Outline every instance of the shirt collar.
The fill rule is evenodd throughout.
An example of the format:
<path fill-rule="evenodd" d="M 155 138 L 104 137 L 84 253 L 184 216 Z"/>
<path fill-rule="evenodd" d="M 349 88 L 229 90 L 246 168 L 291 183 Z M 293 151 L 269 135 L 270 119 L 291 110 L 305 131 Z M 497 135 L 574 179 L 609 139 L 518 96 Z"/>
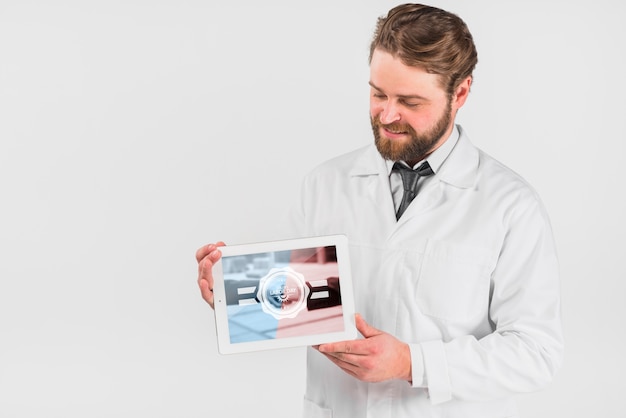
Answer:
<path fill-rule="evenodd" d="M 438 148 L 425 159 L 419 162 L 412 168 L 416 168 L 425 161 L 427 161 L 434 173 L 437 173 L 447 158 L 458 141 L 460 135 L 457 127 L 455 126 L 447 140 Z M 387 175 L 390 175 L 395 161 L 385 160 L 385 163 L 387 171 Z M 403 160 L 402 162 L 409 166 Z"/>
<path fill-rule="evenodd" d="M 437 166 L 437 177 L 443 182 L 461 188 L 472 188 L 477 179 L 480 162 L 480 151 L 472 145 L 467 135 L 459 124 L 448 140 L 428 158 L 430 160 L 435 153 L 443 155 Z M 383 159 L 372 140 L 370 144 L 357 151 L 355 158 L 349 170 L 349 175 L 358 177 L 387 174 L 388 179 L 393 162 L 387 166 L 387 161 Z M 451 149 L 446 151 L 447 147 Z"/>

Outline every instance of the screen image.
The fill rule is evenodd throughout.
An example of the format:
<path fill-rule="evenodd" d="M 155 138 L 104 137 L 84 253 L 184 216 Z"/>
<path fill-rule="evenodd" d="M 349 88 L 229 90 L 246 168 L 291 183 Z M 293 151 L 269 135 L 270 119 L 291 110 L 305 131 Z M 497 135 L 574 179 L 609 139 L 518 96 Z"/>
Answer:
<path fill-rule="evenodd" d="M 344 326 L 336 248 L 332 246 L 320 247 L 233 256 L 226 256 L 222 258 L 230 343 L 238 343 L 344 331 Z"/>

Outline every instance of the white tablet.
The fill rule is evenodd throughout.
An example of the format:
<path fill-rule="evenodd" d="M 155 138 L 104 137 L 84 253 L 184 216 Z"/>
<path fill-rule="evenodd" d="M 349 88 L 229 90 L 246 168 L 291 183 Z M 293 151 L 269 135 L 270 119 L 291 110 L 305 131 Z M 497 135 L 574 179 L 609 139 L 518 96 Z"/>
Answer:
<path fill-rule="evenodd" d="M 354 320 L 354 302 L 347 240 L 344 234 L 318 237 L 220 247 L 222 258 L 213 268 L 214 282 L 215 312 L 219 352 L 225 354 L 310 345 L 355 339 L 357 335 Z"/>

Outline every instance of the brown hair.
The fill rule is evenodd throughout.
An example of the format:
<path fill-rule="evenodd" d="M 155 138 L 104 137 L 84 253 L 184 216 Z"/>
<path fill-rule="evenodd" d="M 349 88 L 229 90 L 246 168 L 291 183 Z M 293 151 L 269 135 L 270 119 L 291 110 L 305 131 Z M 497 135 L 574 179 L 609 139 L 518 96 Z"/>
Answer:
<path fill-rule="evenodd" d="M 477 62 L 477 52 L 472 36 L 463 20 L 456 15 L 438 8 L 417 4 L 404 4 L 391 9 L 386 16 L 378 19 L 376 28 L 370 48 L 370 63 L 375 49 L 379 49 L 389 53 L 401 60 L 405 65 L 419 67 L 427 71 L 441 76 L 442 87 L 451 98 L 460 82 L 472 74 Z"/>

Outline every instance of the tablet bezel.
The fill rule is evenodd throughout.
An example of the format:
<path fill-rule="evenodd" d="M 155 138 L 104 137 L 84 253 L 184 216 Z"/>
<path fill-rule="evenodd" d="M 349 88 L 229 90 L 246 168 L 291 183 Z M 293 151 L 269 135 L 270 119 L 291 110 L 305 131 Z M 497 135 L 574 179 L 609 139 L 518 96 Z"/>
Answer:
<path fill-rule="evenodd" d="M 222 258 L 213 267 L 214 289 L 214 310 L 218 344 L 218 351 L 222 354 L 228 354 L 313 345 L 331 342 L 356 339 L 357 335 L 354 318 L 355 308 L 349 254 L 348 241 L 346 235 L 328 235 L 323 236 L 244 244 L 228 245 L 220 248 L 223 257 L 292 250 L 334 246 L 336 250 L 344 330 L 339 332 L 322 333 L 310 335 L 285 337 L 276 339 L 231 343 L 228 322 L 225 285 Z"/>

